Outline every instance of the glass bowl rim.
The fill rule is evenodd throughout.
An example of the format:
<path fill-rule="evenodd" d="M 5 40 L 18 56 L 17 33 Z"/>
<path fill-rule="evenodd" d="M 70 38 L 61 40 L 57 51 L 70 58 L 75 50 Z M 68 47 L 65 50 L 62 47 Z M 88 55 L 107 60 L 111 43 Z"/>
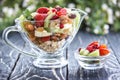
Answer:
<path fill-rule="evenodd" d="M 80 55 L 77 49 L 75 52 L 75 54 L 78 54 L 76 55 L 78 58 L 82 58 L 95 59 L 100 59 L 109 57 L 111 54 L 111 53 L 106 54 L 108 55 L 100 56 L 88 56 Z"/>

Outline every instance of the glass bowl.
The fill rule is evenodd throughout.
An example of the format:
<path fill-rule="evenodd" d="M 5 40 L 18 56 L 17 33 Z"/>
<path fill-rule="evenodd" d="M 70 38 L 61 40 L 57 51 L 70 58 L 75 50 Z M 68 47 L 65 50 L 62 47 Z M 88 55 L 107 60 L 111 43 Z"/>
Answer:
<path fill-rule="evenodd" d="M 85 69 L 90 69 L 90 70 L 94 69 L 98 69 L 103 68 L 103 67 L 106 62 L 106 61 L 110 55 L 110 53 L 104 56 L 93 57 L 91 56 L 86 56 L 80 55 L 78 51 L 75 52 L 75 57 L 81 67 Z"/>
<path fill-rule="evenodd" d="M 83 20 L 87 14 L 87 13 L 79 9 L 69 9 L 71 12 L 76 14 L 76 18 L 74 19 L 69 19 L 61 17 L 57 20 L 52 20 L 47 18 L 51 18 L 49 16 L 43 21 L 44 20 L 38 21 L 36 21 L 22 20 L 22 17 L 16 19 L 15 21 L 16 25 L 14 26 L 9 27 L 4 30 L 2 38 L 3 38 L 6 43 L 15 49 L 21 52 L 26 54 L 33 55 L 35 55 L 31 57 L 36 57 L 36 60 L 33 62 L 34 66 L 41 68 L 57 68 L 62 67 L 67 65 L 67 61 L 63 55 L 63 53 L 67 46 L 71 43 L 79 29 Z M 25 51 L 17 47 L 18 46 L 8 40 L 8 34 L 11 32 L 19 32 L 24 40 L 25 40 L 25 42 L 29 44 L 29 47 L 33 48 L 26 51 Z M 64 28 L 61 27 L 63 26 L 56 27 L 56 26 L 61 24 L 62 22 L 63 20 L 64 22 Z M 44 25 L 44 29 L 41 27 L 39 27 L 37 26 L 43 23 Z M 44 38 L 40 36 L 46 36 Z M 66 20 L 68 21 L 70 21 L 66 23 Z M 63 29 L 58 29 L 59 27 Z M 69 25 L 67 24 L 69 23 Z M 33 27 L 34 25 L 34 29 Z M 31 53 L 30 51 L 31 49 Z"/>

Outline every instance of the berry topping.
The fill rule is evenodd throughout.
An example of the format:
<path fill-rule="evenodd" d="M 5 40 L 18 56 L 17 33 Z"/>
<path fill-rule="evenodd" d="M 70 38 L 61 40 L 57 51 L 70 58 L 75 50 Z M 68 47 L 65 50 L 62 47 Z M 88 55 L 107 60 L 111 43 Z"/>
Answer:
<path fill-rule="evenodd" d="M 57 9 L 53 8 L 52 11 L 53 12 L 57 12 Z"/>
<path fill-rule="evenodd" d="M 65 8 L 63 8 L 55 14 L 59 15 L 57 16 L 66 15 L 67 13 L 67 12 Z"/>
<path fill-rule="evenodd" d="M 34 17 L 37 28 L 38 27 L 44 26 L 44 20 L 47 16 L 47 14 L 38 14 Z"/>
<path fill-rule="evenodd" d="M 64 28 L 64 26 L 61 22 L 60 25 L 60 29 Z"/>
<path fill-rule="evenodd" d="M 91 52 L 99 48 L 99 46 L 98 42 L 92 42 L 92 43 L 88 45 L 86 49 L 90 51 L 88 52 Z"/>
<path fill-rule="evenodd" d="M 62 9 L 60 6 L 55 7 L 56 10 L 59 11 Z"/>
<path fill-rule="evenodd" d="M 103 44 L 99 45 L 99 43 L 95 41 L 95 42 L 90 43 L 85 50 L 88 50 L 89 52 L 90 53 L 86 56 L 103 56 L 109 54 L 110 52 L 105 44 Z M 83 49 L 79 48 L 79 52 L 82 56 L 83 55 L 81 50 Z"/>
<path fill-rule="evenodd" d="M 56 15 L 52 17 L 51 20 L 54 20 L 60 18 Z"/>
<path fill-rule="evenodd" d="M 92 47 L 94 46 L 88 46 L 86 49 L 90 52 L 92 52 L 96 50 Z"/>
<path fill-rule="evenodd" d="M 71 14 L 68 15 L 68 17 L 72 19 L 76 18 L 76 15 L 71 13 Z"/>
<path fill-rule="evenodd" d="M 42 8 L 38 8 L 36 12 L 40 13 L 47 14 L 47 13 L 49 10 L 49 9 L 45 7 L 40 7 Z"/>
<path fill-rule="evenodd" d="M 100 44 L 96 41 L 95 41 L 91 43 L 87 46 L 95 45 L 99 45 Z"/>

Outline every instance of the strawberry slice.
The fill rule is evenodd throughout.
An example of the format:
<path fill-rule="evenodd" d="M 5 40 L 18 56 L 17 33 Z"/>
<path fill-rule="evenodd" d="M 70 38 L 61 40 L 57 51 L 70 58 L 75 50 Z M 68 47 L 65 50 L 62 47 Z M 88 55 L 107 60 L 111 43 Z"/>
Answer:
<path fill-rule="evenodd" d="M 91 43 L 87 46 L 95 45 L 99 45 L 100 44 L 96 41 L 95 41 Z"/>
<path fill-rule="evenodd" d="M 92 52 L 96 50 L 92 47 L 94 46 L 88 46 L 86 49 L 90 52 Z"/>
<path fill-rule="evenodd" d="M 50 9 L 46 7 L 43 7 L 39 8 L 35 11 L 38 13 L 40 13 L 47 14 L 47 13 L 49 10 Z"/>
<path fill-rule="evenodd" d="M 101 44 L 99 47 L 99 49 L 103 48 L 107 48 L 106 44 Z"/>
<path fill-rule="evenodd" d="M 104 48 L 101 48 L 99 49 L 100 55 L 101 56 L 107 55 L 110 51 L 109 50 Z"/>
<path fill-rule="evenodd" d="M 99 48 L 99 43 L 96 41 L 92 42 L 92 43 L 88 45 L 86 49 L 90 51 L 88 52 L 92 52 Z"/>
<path fill-rule="evenodd" d="M 45 42 L 50 40 L 50 36 L 44 36 L 46 37 L 42 37 L 41 36 L 40 41 Z"/>
<path fill-rule="evenodd" d="M 67 13 L 67 10 L 64 8 L 63 8 L 59 11 L 55 13 L 59 16 L 68 14 Z"/>
<path fill-rule="evenodd" d="M 47 14 L 38 14 L 34 17 L 35 21 L 35 25 L 38 27 L 44 26 L 44 21 L 47 16 Z"/>

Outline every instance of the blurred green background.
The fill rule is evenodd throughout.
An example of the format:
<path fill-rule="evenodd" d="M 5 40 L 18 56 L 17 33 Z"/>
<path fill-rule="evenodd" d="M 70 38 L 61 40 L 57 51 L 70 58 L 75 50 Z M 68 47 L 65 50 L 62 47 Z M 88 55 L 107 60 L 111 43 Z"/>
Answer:
<path fill-rule="evenodd" d="M 97 34 L 106 34 L 110 32 L 110 31 L 114 31 L 116 32 L 120 31 L 120 0 L 0 0 L 0 31 L 1 31 L 5 28 L 9 26 L 14 25 L 14 19 L 20 16 L 21 13 L 27 8 L 32 11 L 34 11 L 38 8 L 42 6 L 50 7 L 54 7 L 54 6 L 58 5 L 62 7 L 77 8 L 81 9 L 87 12 L 88 14 L 88 16 L 87 16 L 82 24 L 82 28 L 87 31 L 90 32 Z"/>

